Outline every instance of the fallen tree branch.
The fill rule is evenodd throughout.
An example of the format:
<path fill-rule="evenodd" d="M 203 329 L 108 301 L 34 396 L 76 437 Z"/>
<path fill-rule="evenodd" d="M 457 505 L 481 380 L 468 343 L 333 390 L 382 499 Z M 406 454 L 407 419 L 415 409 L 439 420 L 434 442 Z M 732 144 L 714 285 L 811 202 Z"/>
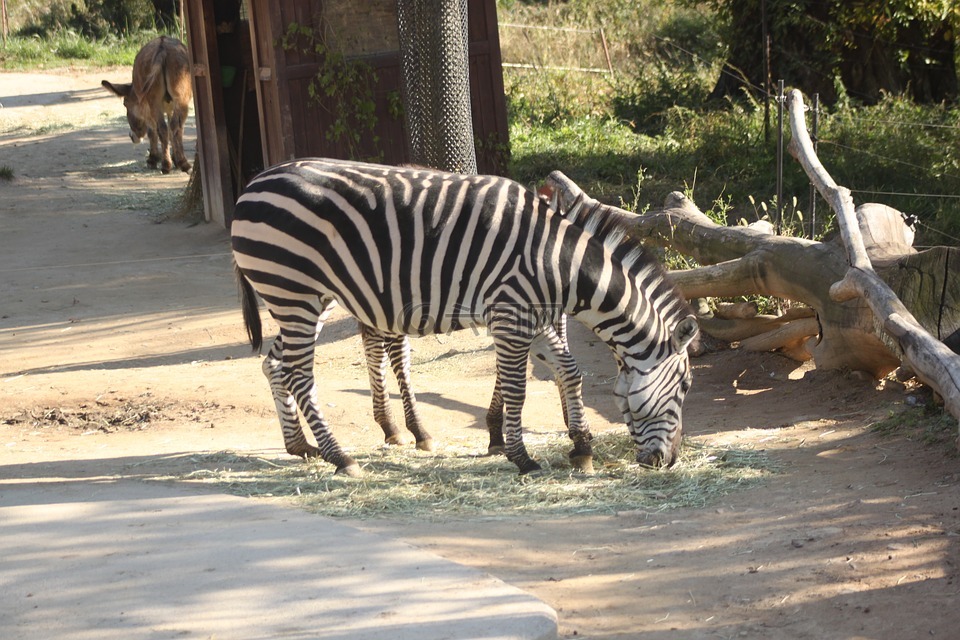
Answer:
<path fill-rule="evenodd" d="M 864 299 L 882 324 L 884 330 L 895 340 L 909 366 L 921 380 L 933 388 L 942 396 L 946 409 L 956 418 L 960 419 L 960 357 L 925 330 L 884 281 L 877 276 L 866 251 L 849 190 L 836 184 L 821 164 L 814 151 L 805 123 L 803 98 L 799 90 L 792 90 L 787 98 L 792 137 L 788 150 L 800 163 L 818 191 L 835 211 L 850 267 L 842 279 L 831 287 L 830 294 L 835 301 L 842 302 L 858 297 Z"/>
<path fill-rule="evenodd" d="M 830 298 L 829 287 L 843 277 L 848 265 L 842 248 L 834 244 L 805 239 L 771 235 L 769 231 L 755 226 L 721 226 L 712 221 L 681 193 L 676 192 L 668 196 L 662 209 L 638 215 L 599 202 L 589 197 L 571 180 L 558 171 L 547 177 L 547 185 L 565 210 L 573 211 L 581 207 L 588 211 L 601 210 L 604 216 L 619 218 L 637 240 L 665 247 L 691 257 L 704 266 L 692 269 L 671 272 L 671 278 L 687 299 L 755 295 L 772 296 L 801 303 L 813 310 L 819 322 L 798 325 L 812 330 L 801 351 L 786 343 L 782 351 L 789 356 L 804 360 L 812 354 L 818 368 L 864 371 L 879 379 L 898 367 L 901 359 L 877 335 L 874 315 L 864 301 L 858 298 L 840 304 Z M 711 318 L 702 320 L 703 332 L 724 340 L 739 340 L 762 333 L 761 322 L 735 321 Z"/>

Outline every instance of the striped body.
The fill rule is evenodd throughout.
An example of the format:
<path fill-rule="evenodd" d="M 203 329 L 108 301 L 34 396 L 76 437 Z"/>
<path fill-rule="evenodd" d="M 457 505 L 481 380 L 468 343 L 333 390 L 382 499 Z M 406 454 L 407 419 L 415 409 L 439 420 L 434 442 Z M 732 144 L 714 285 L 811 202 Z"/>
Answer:
<path fill-rule="evenodd" d="M 503 402 L 503 429 L 506 456 L 524 472 L 540 468 L 528 456 L 522 441 L 520 416 L 525 390 L 526 360 L 531 353 L 551 366 L 557 375 L 576 464 L 590 460 L 590 433 L 583 416 L 579 371 L 553 326 L 566 312 L 584 323 L 611 347 L 621 368 L 614 394 L 638 445 L 640 461 L 672 463 L 680 437 L 680 407 L 691 377 L 685 347 L 697 329 L 684 301 L 665 280 L 662 267 L 640 250 L 623 246 L 617 233 L 603 232 L 601 221 L 573 224 L 516 182 L 489 176 L 462 176 L 432 171 L 327 160 L 300 160 L 270 168 L 252 181 L 237 203 L 232 229 L 234 255 L 246 300 L 244 316 L 256 347 L 259 343 L 259 314 L 251 304 L 253 286 L 281 328 L 265 364 L 285 434 L 299 428 L 295 410 L 299 408 L 317 440 L 317 454 L 349 473 L 356 464 L 339 449 L 319 411 L 312 371 L 314 342 L 323 316 L 336 301 L 381 338 L 442 333 L 466 327 L 487 326 L 496 348 L 498 389 Z"/>

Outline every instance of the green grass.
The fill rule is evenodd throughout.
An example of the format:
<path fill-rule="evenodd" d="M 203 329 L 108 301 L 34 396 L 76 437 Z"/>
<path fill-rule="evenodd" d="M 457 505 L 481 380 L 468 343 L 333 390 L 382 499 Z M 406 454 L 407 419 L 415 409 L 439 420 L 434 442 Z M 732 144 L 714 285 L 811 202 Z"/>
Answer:
<path fill-rule="evenodd" d="M 112 38 L 101 40 L 89 40 L 67 30 L 47 38 L 41 38 L 34 36 L 12 36 L 8 39 L 5 47 L 0 50 L 0 69 L 8 71 L 22 71 L 67 68 L 94 68 L 132 65 L 134 57 L 144 43 L 158 34 L 146 32 L 127 38 Z"/>
<path fill-rule="evenodd" d="M 12 181 L 14 177 L 14 172 L 12 168 L 6 165 L 0 165 L 0 180 L 7 181 Z"/>
<path fill-rule="evenodd" d="M 945 445 L 951 445 L 956 441 L 957 433 L 957 420 L 941 407 L 937 407 L 928 402 L 928 404 L 914 407 L 903 406 L 890 411 L 887 417 L 870 425 L 871 430 L 884 436 L 889 437 L 900 436 L 910 440 L 941 448 Z M 946 447 L 947 452 L 953 448 L 955 456 L 955 447 Z"/>
<path fill-rule="evenodd" d="M 525 183 L 539 182 L 551 170 L 560 169 L 600 201 L 658 207 L 669 191 L 686 191 L 703 210 L 722 200 L 728 220 L 752 222 L 775 211 L 777 115 L 774 103 L 767 127 L 762 104 L 705 106 L 704 99 L 716 81 L 724 51 L 717 48 L 713 18 L 685 3 L 612 0 L 542 4 L 500 0 L 500 22 L 562 27 L 593 28 L 606 26 L 614 75 L 505 69 L 511 142 L 511 175 Z M 880 202 L 919 216 L 917 244 L 960 244 L 960 121 L 960 108 L 917 104 L 892 95 L 875 107 L 860 107 L 845 98 L 822 113 L 820 125 L 820 158 L 837 183 L 853 190 L 855 203 Z M 537 40 L 517 29 L 500 30 L 505 55 L 529 55 L 529 61 L 548 66 L 552 61 L 595 60 L 596 43 L 589 35 L 552 32 L 553 37 Z M 785 224 L 798 229 L 801 222 L 809 228 L 809 181 L 796 161 L 785 154 L 784 177 Z M 828 230 L 834 217 L 825 202 L 818 200 L 818 237 Z"/>

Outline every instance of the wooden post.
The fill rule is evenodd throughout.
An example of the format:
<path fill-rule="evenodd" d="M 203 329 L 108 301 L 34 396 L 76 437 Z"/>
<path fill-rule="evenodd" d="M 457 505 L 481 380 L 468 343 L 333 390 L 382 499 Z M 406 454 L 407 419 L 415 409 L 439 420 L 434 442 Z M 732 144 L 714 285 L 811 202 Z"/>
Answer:
<path fill-rule="evenodd" d="M 775 232 L 778 236 L 781 232 L 783 208 L 783 147 L 784 143 L 783 132 L 783 114 L 785 97 L 784 94 L 784 80 L 780 79 L 778 83 L 777 105 L 778 119 L 778 123 L 776 161 L 776 218 L 774 222 Z"/>
<path fill-rule="evenodd" d="M 2 5 L 2 34 L 3 46 L 5 49 L 7 41 L 9 27 L 8 22 L 8 16 L 7 5 L 6 0 L 0 0 L 0 5 Z"/>
<path fill-rule="evenodd" d="M 223 110 L 223 94 L 221 89 L 219 55 L 216 45 L 215 25 L 213 21 L 213 0 L 200 0 L 185 3 L 187 31 L 189 35 L 187 42 L 193 66 L 194 110 L 197 132 L 197 151 L 200 159 L 201 183 L 206 221 L 214 221 L 229 229 L 236 198 L 230 170 L 229 147 Z"/>
<path fill-rule="evenodd" d="M 601 27 L 599 29 L 599 33 L 604 54 L 608 70 L 612 75 L 613 70 L 610 56 L 607 41 L 605 37 L 605 30 Z"/>

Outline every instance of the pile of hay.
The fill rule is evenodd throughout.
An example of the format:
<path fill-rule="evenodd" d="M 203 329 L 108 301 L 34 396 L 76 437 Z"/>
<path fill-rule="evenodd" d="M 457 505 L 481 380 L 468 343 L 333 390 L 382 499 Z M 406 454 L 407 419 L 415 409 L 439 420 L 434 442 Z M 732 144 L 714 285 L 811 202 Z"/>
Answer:
<path fill-rule="evenodd" d="M 504 458 L 477 455 L 475 446 L 448 446 L 437 452 L 420 452 L 407 448 L 385 447 L 367 452 L 351 452 L 366 472 L 360 479 L 335 476 L 331 465 L 320 461 L 277 460 L 226 453 L 195 457 L 198 466 L 203 466 L 179 479 L 215 483 L 243 496 L 293 497 L 304 508 L 323 515 L 360 518 L 371 517 L 425 517 L 445 515 L 557 515 L 583 513 L 612 513 L 635 510 L 657 510 L 704 506 L 738 488 L 755 483 L 776 470 L 774 463 L 761 451 L 714 448 L 686 438 L 679 463 L 669 470 L 654 470 L 634 464 L 634 444 L 627 434 L 611 432 L 597 436 L 594 441 L 596 473 L 589 475 L 572 472 L 566 456 L 571 444 L 565 435 L 550 436 L 537 440 L 528 438 L 528 449 L 544 468 L 543 474 L 531 477 L 517 475 L 516 467 Z"/>

